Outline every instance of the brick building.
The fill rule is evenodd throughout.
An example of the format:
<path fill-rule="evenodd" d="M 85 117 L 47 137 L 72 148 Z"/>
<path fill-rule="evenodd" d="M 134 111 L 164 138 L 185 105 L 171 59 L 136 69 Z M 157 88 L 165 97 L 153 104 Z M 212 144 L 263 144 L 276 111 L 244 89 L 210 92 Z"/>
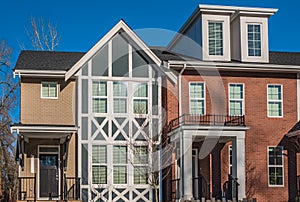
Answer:
<path fill-rule="evenodd" d="M 299 194 L 298 167 L 297 161 L 299 149 L 298 135 L 300 111 L 299 89 L 300 53 L 276 52 L 268 51 L 268 18 L 277 12 L 277 9 L 225 6 L 199 5 L 167 47 L 149 47 L 121 20 L 86 53 L 62 52 L 21 51 L 14 73 L 20 76 L 21 90 L 21 123 L 13 126 L 12 130 L 18 133 L 18 154 L 20 166 L 20 185 L 19 200 L 141 201 L 153 201 L 155 197 L 151 180 L 153 162 L 157 163 L 162 201 L 197 200 L 203 198 L 255 198 L 259 201 L 294 201 Z M 157 152 L 159 148 L 152 145 L 153 138 L 161 134 L 162 130 L 169 141 L 163 145 L 172 149 L 172 153 Z M 160 154 L 157 161 L 152 151 Z"/>

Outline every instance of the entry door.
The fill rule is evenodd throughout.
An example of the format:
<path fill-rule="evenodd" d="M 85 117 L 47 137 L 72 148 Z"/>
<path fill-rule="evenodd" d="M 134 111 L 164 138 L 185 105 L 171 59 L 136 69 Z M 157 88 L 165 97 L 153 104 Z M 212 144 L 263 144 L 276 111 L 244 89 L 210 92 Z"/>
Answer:
<path fill-rule="evenodd" d="M 40 187 L 40 197 L 46 197 L 50 199 L 54 198 L 58 198 L 59 182 L 58 154 L 41 154 L 39 155 L 40 163 L 40 173 L 39 177 L 40 181 L 39 183 Z"/>

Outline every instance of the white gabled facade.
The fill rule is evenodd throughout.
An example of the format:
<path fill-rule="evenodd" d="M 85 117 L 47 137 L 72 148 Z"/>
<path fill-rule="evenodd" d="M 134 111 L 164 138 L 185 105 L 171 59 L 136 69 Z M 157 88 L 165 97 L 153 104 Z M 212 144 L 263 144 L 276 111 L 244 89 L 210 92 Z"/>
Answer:
<path fill-rule="evenodd" d="M 129 28 L 121 20 L 109 33 L 78 62 L 73 66 L 66 78 L 71 77 L 75 72 L 77 76 L 77 120 L 79 141 L 78 145 L 79 149 L 79 175 L 81 179 L 81 195 L 82 201 L 152 201 L 153 195 L 151 185 L 148 181 L 149 169 L 151 162 L 151 148 L 148 140 L 159 133 L 161 114 L 160 108 L 161 104 L 161 77 L 159 71 L 160 60 L 147 48 L 141 46 L 141 39 L 137 40 L 132 36 L 133 32 L 126 30 Z M 142 161 L 136 162 L 134 152 L 138 147 L 140 151 L 146 148 L 147 158 Z"/>

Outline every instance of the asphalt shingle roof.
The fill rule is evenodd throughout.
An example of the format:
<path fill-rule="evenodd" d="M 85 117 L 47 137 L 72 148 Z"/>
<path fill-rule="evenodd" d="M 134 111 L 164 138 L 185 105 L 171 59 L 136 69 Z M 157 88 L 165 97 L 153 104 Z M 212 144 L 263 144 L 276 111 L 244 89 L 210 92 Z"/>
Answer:
<path fill-rule="evenodd" d="M 67 52 L 45 51 L 22 51 L 19 56 L 18 60 L 15 67 L 16 70 L 58 70 L 67 71 L 86 53 L 82 52 Z M 269 51 L 269 58 L 270 64 L 291 65 L 300 65 L 300 52 L 279 52 Z M 179 54 L 165 50 L 164 47 L 150 47 L 153 52 L 163 61 L 174 60 L 197 61 L 201 60 Z M 237 62 L 236 60 L 232 62 Z"/>
<path fill-rule="evenodd" d="M 21 51 L 17 62 L 15 68 L 15 70 L 21 70 L 19 69 L 26 70 L 60 70 L 65 71 L 71 68 L 85 53 L 81 52 L 67 52 L 45 51 L 29 51 L 25 50 L 27 51 Z"/>

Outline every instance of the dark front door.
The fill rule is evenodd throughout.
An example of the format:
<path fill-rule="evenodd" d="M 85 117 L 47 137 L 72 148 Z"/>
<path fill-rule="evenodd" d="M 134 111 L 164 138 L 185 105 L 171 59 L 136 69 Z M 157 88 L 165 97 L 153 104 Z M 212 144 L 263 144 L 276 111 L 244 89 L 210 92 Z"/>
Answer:
<path fill-rule="evenodd" d="M 39 155 L 40 161 L 40 197 L 46 197 L 50 199 L 54 198 L 58 198 L 59 177 L 58 162 L 58 154 L 41 154 Z"/>

